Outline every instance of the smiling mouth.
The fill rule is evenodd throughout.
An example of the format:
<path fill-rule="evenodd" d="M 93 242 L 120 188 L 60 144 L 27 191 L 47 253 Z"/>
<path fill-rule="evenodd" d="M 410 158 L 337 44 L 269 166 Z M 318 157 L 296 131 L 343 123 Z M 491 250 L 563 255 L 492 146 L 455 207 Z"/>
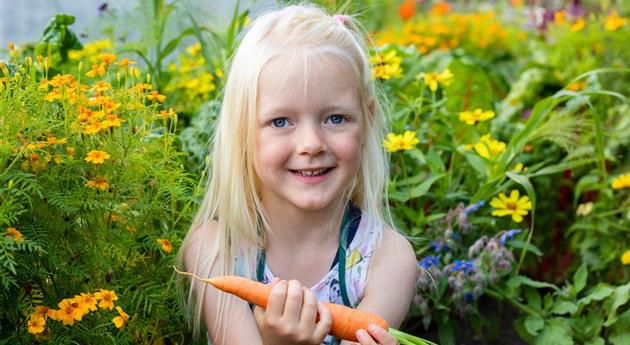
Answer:
<path fill-rule="evenodd" d="M 323 175 L 327 173 L 333 169 L 334 168 L 322 168 L 324 169 L 310 170 L 290 170 L 292 173 L 297 175 L 310 177 Z"/>

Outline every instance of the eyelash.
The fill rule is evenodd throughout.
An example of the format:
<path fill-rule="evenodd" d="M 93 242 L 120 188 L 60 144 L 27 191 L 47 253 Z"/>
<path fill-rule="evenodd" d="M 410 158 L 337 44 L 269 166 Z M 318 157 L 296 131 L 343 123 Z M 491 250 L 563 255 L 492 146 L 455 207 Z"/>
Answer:
<path fill-rule="evenodd" d="M 335 116 L 337 117 L 341 117 L 342 120 L 347 122 L 349 119 L 349 117 L 345 115 L 339 114 L 333 114 L 326 118 L 326 121 L 330 120 L 331 118 Z M 275 122 L 279 120 L 283 120 L 286 122 L 288 121 L 286 117 L 279 117 L 281 118 L 277 118 L 270 121 L 270 125 L 275 128 L 282 128 L 284 127 L 279 127 L 275 125 Z M 335 123 L 337 124 L 341 124 L 344 122 L 339 122 L 341 123 Z"/>

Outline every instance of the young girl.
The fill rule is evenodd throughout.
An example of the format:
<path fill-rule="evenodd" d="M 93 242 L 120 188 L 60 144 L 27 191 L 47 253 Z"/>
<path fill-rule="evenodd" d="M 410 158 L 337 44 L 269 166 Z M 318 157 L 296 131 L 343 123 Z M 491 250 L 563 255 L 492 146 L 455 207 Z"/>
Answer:
<path fill-rule="evenodd" d="M 387 214 L 384 193 L 388 179 L 386 159 L 382 145 L 385 120 L 376 98 L 363 37 L 349 16 L 330 16 L 314 6 L 290 6 L 261 16 L 250 24 L 234 56 L 225 86 L 222 107 L 213 138 L 212 166 L 207 193 L 182 246 L 179 257 L 186 269 L 204 277 L 237 274 L 273 285 L 267 308 L 252 307 L 245 302 L 220 292 L 209 285 L 192 282 L 189 297 L 196 333 L 202 318 L 213 344 L 338 344 L 339 340 L 328 335 L 331 323 L 331 313 L 318 302 L 329 301 L 376 313 L 396 328 L 402 322 L 412 298 L 417 267 L 414 253 L 408 241 L 385 221 Z M 370 327 L 356 333 L 360 344 L 397 344 L 383 328 Z"/>

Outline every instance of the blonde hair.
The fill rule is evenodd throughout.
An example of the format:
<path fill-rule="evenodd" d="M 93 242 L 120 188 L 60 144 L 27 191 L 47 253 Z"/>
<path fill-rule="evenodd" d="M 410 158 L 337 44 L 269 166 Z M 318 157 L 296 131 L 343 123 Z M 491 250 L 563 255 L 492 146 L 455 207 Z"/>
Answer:
<path fill-rule="evenodd" d="M 361 166 L 355 181 L 346 192 L 346 200 L 350 199 L 361 209 L 369 225 L 381 230 L 385 224 L 392 224 L 386 200 L 386 185 L 389 180 L 387 158 L 381 145 L 386 128 L 386 121 L 376 93 L 363 32 L 349 16 L 330 16 L 314 5 L 292 5 L 260 16 L 249 24 L 232 59 L 223 95 L 222 106 L 212 141 L 211 158 L 212 165 L 206 194 L 180 249 L 177 263 L 182 267 L 184 251 L 199 243 L 191 243 L 192 233 L 206 228 L 213 219 L 217 222 L 217 240 L 212 247 L 197 251 L 195 270 L 198 275 L 208 276 L 212 268 L 221 275 L 236 274 L 254 279 L 257 256 L 266 243 L 264 210 L 260 201 L 253 161 L 259 79 L 264 68 L 270 61 L 287 53 L 320 54 L 336 58 L 349 67 L 356 79 L 364 126 Z M 196 283 L 192 282 L 187 300 L 180 288 L 180 300 L 192 316 L 193 332 L 198 334 L 205 288 L 193 289 Z M 224 311 L 226 298 L 220 294 L 218 312 Z M 374 105 L 372 113 L 369 104 L 373 99 Z M 224 327 L 221 320 L 214 327 Z"/>

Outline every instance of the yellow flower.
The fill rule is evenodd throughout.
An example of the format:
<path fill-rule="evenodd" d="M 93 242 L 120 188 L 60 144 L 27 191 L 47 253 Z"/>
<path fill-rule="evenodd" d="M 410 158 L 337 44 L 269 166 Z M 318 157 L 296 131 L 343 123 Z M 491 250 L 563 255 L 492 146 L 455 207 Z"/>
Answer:
<path fill-rule="evenodd" d="M 504 151 L 506 147 L 506 143 L 491 138 L 489 133 L 480 138 L 479 142 L 472 145 L 472 147 L 482 158 L 490 159 L 494 157 Z"/>
<path fill-rule="evenodd" d="M 165 102 L 166 98 L 166 96 L 159 94 L 157 91 L 153 90 L 147 96 L 148 99 L 154 102 L 158 102 L 161 103 Z"/>
<path fill-rule="evenodd" d="M 94 189 L 99 189 L 103 191 L 107 190 L 109 187 L 109 185 L 106 180 L 105 177 L 101 176 L 96 176 L 94 179 L 90 180 L 86 183 L 87 186 Z"/>
<path fill-rule="evenodd" d="M 586 24 L 585 20 L 582 18 L 580 18 L 574 22 L 571 26 L 571 30 L 572 32 L 576 32 L 580 31 L 584 29 Z"/>
<path fill-rule="evenodd" d="M 630 187 L 630 172 L 627 173 L 619 176 L 612 181 L 612 188 L 615 189 L 627 188 Z"/>
<path fill-rule="evenodd" d="M 627 18 L 619 17 L 617 11 L 612 11 L 612 13 L 606 17 L 605 22 L 605 30 L 610 31 L 615 31 L 622 27 L 624 27 L 627 23 Z"/>
<path fill-rule="evenodd" d="M 46 306 L 36 306 L 31 318 L 41 318 L 45 319 L 49 317 L 53 319 L 54 319 L 56 313 L 57 312 L 52 309 Z"/>
<path fill-rule="evenodd" d="M 114 301 L 118 300 L 118 298 L 115 292 L 110 290 L 100 289 L 100 291 L 95 293 L 94 292 L 94 297 L 99 301 L 98 306 L 101 308 L 111 310 L 114 308 Z"/>
<path fill-rule="evenodd" d="M 554 14 L 554 23 L 557 25 L 561 25 L 565 23 L 566 21 L 566 12 L 564 11 L 559 11 L 555 13 Z"/>
<path fill-rule="evenodd" d="M 38 334 L 43 332 L 45 328 L 45 319 L 40 317 L 32 316 L 28 322 L 28 333 L 33 334 Z"/>
<path fill-rule="evenodd" d="M 623 265 L 630 265 L 630 250 L 626 250 L 622 255 L 621 258 L 620 258 Z"/>
<path fill-rule="evenodd" d="M 167 239 L 158 239 L 155 241 L 159 244 L 160 244 L 162 250 L 165 252 L 170 254 L 172 251 L 172 247 L 171 242 Z"/>
<path fill-rule="evenodd" d="M 201 52 L 201 48 L 202 48 L 200 43 L 197 43 L 190 46 L 185 49 L 187 53 L 191 56 L 195 56 L 199 54 Z"/>
<path fill-rule="evenodd" d="M 436 92 L 438 87 L 438 83 L 444 86 L 448 86 L 453 80 L 453 76 L 449 69 L 445 69 L 445 70 L 439 73 L 432 72 L 423 74 L 425 84 L 429 87 L 432 92 Z"/>
<path fill-rule="evenodd" d="M 62 321 L 64 325 L 73 325 L 75 321 L 81 321 L 84 314 L 80 308 L 78 303 L 77 303 L 71 299 L 65 299 L 58 303 L 59 309 L 56 315 L 56 320 Z"/>
<path fill-rule="evenodd" d="M 391 50 L 385 54 L 377 54 L 370 57 L 370 62 L 373 67 L 372 73 L 374 78 L 378 79 L 387 80 L 393 78 L 398 78 L 402 76 L 402 70 L 400 66 L 402 58 L 397 55 L 395 50 Z"/>
<path fill-rule="evenodd" d="M 472 112 L 468 111 L 461 112 L 459 115 L 459 120 L 464 122 L 469 125 L 473 125 L 477 122 L 481 122 L 493 118 L 496 114 L 492 111 L 483 111 L 479 107 Z"/>
<path fill-rule="evenodd" d="M 531 210 L 532 206 L 528 196 L 519 197 L 519 190 L 512 190 L 509 199 L 504 193 L 500 193 L 498 198 L 496 197 L 492 199 L 490 204 L 497 210 L 492 211 L 492 215 L 500 217 L 508 215 L 511 215 L 513 220 L 518 223 L 522 221 L 524 216 L 528 214 L 528 210 Z"/>
<path fill-rule="evenodd" d="M 388 152 L 393 152 L 412 149 L 420 141 L 417 137 L 415 132 L 407 130 L 401 135 L 397 135 L 393 133 L 389 133 L 386 140 L 383 141 L 383 145 Z"/>
<path fill-rule="evenodd" d="M 127 314 L 123 311 L 121 307 L 117 306 L 116 307 L 117 312 L 118 310 L 119 316 L 115 317 L 112 321 L 118 329 L 121 329 L 125 325 L 129 318 L 128 314 Z"/>
<path fill-rule="evenodd" d="M 7 227 L 6 232 L 6 237 L 18 242 L 22 241 L 22 237 L 23 237 L 22 233 L 15 228 L 13 227 Z"/>
<path fill-rule="evenodd" d="M 111 54 L 105 53 L 107 54 L 102 54 L 98 57 L 106 67 L 110 65 L 112 62 L 116 60 L 117 56 L 113 54 Z"/>
<path fill-rule="evenodd" d="M 85 159 L 86 162 L 90 162 L 93 164 L 102 164 L 105 160 L 110 158 L 110 156 L 107 152 L 98 150 L 91 150 L 87 155 Z"/>

